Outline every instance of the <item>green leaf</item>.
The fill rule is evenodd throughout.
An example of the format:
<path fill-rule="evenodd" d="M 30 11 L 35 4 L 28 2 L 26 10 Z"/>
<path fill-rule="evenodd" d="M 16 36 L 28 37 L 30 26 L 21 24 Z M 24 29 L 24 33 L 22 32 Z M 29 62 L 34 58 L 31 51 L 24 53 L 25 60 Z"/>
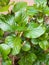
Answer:
<path fill-rule="evenodd" d="M 31 47 L 30 43 L 26 41 L 23 46 L 22 49 L 24 51 L 28 51 L 32 48 Z"/>
<path fill-rule="evenodd" d="M 23 11 L 19 11 L 15 13 L 15 21 L 19 24 L 25 23 L 24 24 L 26 23 L 27 25 L 28 21 L 29 17 L 28 17 L 26 12 L 25 11 L 21 12 Z"/>
<path fill-rule="evenodd" d="M 3 36 L 4 32 L 4 31 L 0 29 L 0 36 Z"/>
<path fill-rule="evenodd" d="M 32 65 L 32 64 L 36 59 L 37 58 L 35 54 L 34 53 L 30 53 L 25 56 L 21 57 L 21 58 L 18 63 L 20 64 L 18 65 Z"/>
<path fill-rule="evenodd" d="M 15 21 L 19 23 L 21 21 L 22 15 L 21 17 L 22 13 L 19 11 L 15 13 Z"/>
<path fill-rule="evenodd" d="M 49 44 L 47 40 L 42 40 L 44 41 L 39 42 L 39 46 L 44 50 L 47 50 L 49 48 Z"/>
<path fill-rule="evenodd" d="M 8 12 L 9 11 L 9 7 L 12 5 L 14 5 L 14 2 L 13 2 L 9 4 L 8 3 L 6 4 L 4 0 L 4 4 L 0 6 L 0 14 L 1 12 L 5 13 L 3 12 Z M 7 1 L 9 0 L 5 0 Z M 1 4 L 1 3 L 0 2 L 0 4 Z M 4 7 L 4 5 L 5 5 L 5 6 Z"/>
<path fill-rule="evenodd" d="M 44 1 L 40 0 L 35 0 L 35 2 L 37 5 L 41 5 L 44 6 L 42 5 L 46 6 L 47 2 L 47 0 L 42 0 Z"/>
<path fill-rule="evenodd" d="M 39 55 L 37 61 L 32 65 L 39 65 L 44 64 L 49 65 L 49 53 L 42 53 L 40 56 Z"/>
<path fill-rule="evenodd" d="M 45 27 L 39 26 L 37 28 L 33 28 L 33 29 L 25 32 L 24 35 L 25 37 L 30 38 L 37 38 L 44 34 L 45 32 Z"/>
<path fill-rule="evenodd" d="M 9 25 L 5 23 L 0 20 L 0 28 L 4 31 L 11 31 L 10 26 L 7 26 Z"/>
<path fill-rule="evenodd" d="M 49 30 L 49 24 L 47 27 L 47 30 L 46 30 L 48 34 Z"/>
<path fill-rule="evenodd" d="M 24 10 L 23 12 L 21 11 L 19 11 L 15 13 L 15 20 L 17 24 L 16 29 L 18 31 L 22 31 L 26 30 L 26 25 L 28 22 L 29 18 Z"/>
<path fill-rule="evenodd" d="M 15 4 L 13 8 L 13 12 L 16 12 L 20 10 L 26 9 L 27 5 L 27 3 L 25 2 L 19 2 Z"/>
<path fill-rule="evenodd" d="M 10 0 L 0 0 L 0 6 L 4 6 L 8 4 Z"/>
<path fill-rule="evenodd" d="M 27 14 L 31 16 L 36 15 L 38 12 L 37 8 L 34 6 L 28 6 L 27 9 Z"/>
<path fill-rule="evenodd" d="M 10 53 L 11 49 L 7 44 L 0 44 L 0 51 L 4 59 L 5 58 L 6 60 L 7 55 Z"/>
<path fill-rule="evenodd" d="M 12 49 L 12 55 L 20 54 L 19 53 L 21 49 L 21 45 L 22 47 L 21 43 L 21 39 L 19 37 L 13 36 L 9 36 L 5 39 L 5 43 L 9 45 Z"/>
<path fill-rule="evenodd" d="M 33 63 L 36 59 L 37 58 L 35 54 L 33 53 L 31 53 L 26 56 L 28 62 Z"/>
<path fill-rule="evenodd" d="M 43 12 L 45 15 L 49 15 L 49 7 L 47 5 L 44 9 L 43 7 Z"/>
<path fill-rule="evenodd" d="M 42 21 L 44 21 L 42 17 L 38 17 L 40 18 L 37 18 L 37 22 L 42 23 L 44 22 Z"/>
<path fill-rule="evenodd" d="M 28 23 L 28 27 L 27 30 L 31 30 L 38 27 L 38 23 L 33 22 L 35 21 L 30 21 L 32 22 Z"/>
<path fill-rule="evenodd" d="M 0 19 L 0 28 L 4 31 L 11 31 L 15 30 L 16 26 L 15 28 L 14 16 L 12 15 L 4 15 L 2 16 L 1 14 Z"/>
<path fill-rule="evenodd" d="M 9 10 L 9 5 L 2 7 L 0 7 L 0 12 L 4 12 Z"/>
<path fill-rule="evenodd" d="M 46 33 L 42 35 L 39 39 L 42 40 L 48 40 L 48 33 Z"/>
<path fill-rule="evenodd" d="M 15 38 L 15 36 L 7 36 L 5 39 L 5 43 L 8 44 L 12 49 L 14 46 L 14 41 L 13 41 Z"/>
<path fill-rule="evenodd" d="M 2 61 L 2 65 L 12 65 L 12 64 L 11 60 L 5 60 L 7 61 Z"/>
<path fill-rule="evenodd" d="M 39 44 L 39 39 L 33 39 L 35 38 L 31 39 L 31 43 L 35 45 Z"/>
<path fill-rule="evenodd" d="M 26 27 L 22 25 L 22 27 L 20 26 L 15 26 L 17 27 L 16 30 L 16 31 L 23 32 L 21 31 L 26 31 Z"/>
<path fill-rule="evenodd" d="M 21 43 L 21 39 L 17 37 L 15 41 L 14 42 L 14 46 L 12 52 L 13 55 L 19 54 L 22 46 Z"/>

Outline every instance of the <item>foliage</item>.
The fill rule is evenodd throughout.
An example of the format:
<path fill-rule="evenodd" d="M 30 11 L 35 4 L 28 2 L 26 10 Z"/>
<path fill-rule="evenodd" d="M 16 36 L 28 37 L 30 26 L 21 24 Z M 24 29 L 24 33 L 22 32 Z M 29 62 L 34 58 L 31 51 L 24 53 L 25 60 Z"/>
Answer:
<path fill-rule="evenodd" d="M 45 0 L 35 0 L 35 4 L 32 6 L 27 6 L 27 3 L 25 2 L 20 2 L 13 4 L 13 8 L 11 12 L 5 15 L 4 14 L 0 14 L 0 57 L 1 55 L 3 62 L 2 60 L 2 65 L 12 65 L 12 58 L 11 60 L 10 55 L 13 56 L 15 56 L 20 59 L 15 63 L 18 63 L 20 65 L 49 65 L 49 8 L 47 4 L 47 1 Z M 9 4 L 9 0 L 1 0 L 0 3 L 0 12 L 3 12 L 8 11 L 10 5 Z"/>

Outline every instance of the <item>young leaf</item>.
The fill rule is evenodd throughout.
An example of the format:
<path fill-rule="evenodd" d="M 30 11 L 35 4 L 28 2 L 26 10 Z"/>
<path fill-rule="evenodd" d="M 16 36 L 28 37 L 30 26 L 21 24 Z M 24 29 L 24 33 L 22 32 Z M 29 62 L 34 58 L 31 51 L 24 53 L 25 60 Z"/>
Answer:
<path fill-rule="evenodd" d="M 49 15 L 49 7 L 47 5 L 44 9 L 43 7 L 43 12 L 45 15 Z"/>
<path fill-rule="evenodd" d="M 44 50 L 47 50 L 49 48 L 49 44 L 47 40 L 42 40 L 44 41 L 39 42 L 39 46 Z"/>
<path fill-rule="evenodd" d="M 27 5 L 27 3 L 25 2 L 19 2 L 15 4 L 13 8 L 13 12 L 16 12 L 21 10 L 26 9 Z"/>
<path fill-rule="evenodd" d="M 20 11 L 19 11 L 15 13 L 15 20 L 17 24 L 16 29 L 18 31 L 22 31 L 26 30 L 26 24 L 28 23 L 29 17 L 29 15 L 28 17 L 25 11 L 24 12 Z"/>
<path fill-rule="evenodd" d="M 32 48 L 31 47 L 30 43 L 26 41 L 26 44 L 25 42 L 22 48 L 23 51 L 28 51 Z"/>
<path fill-rule="evenodd" d="M 36 45 L 39 44 L 39 39 L 33 39 L 35 38 L 31 39 L 32 44 Z"/>
<path fill-rule="evenodd" d="M 42 0 L 44 1 L 40 0 L 35 0 L 35 3 L 38 5 L 46 6 L 47 2 L 47 0 Z"/>
<path fill-rule="evenodd" d="M 44 21 L 42 17 L 38 17 L 40 18 L 37 18 L 37 22 L 42 23 L 44 22 L 42 21 Z"/>
<path fill-rule="evenodd" d="M 26 24 L 28 23 L 29 15 L 28 17 L 26 11 L 21 12 L 23 11 L 19 11 L 15 13 L 15 20 L 19 25 L 23 23 Z"/>
<path fill-rule="evenodd" d="M 27 9 L 27 14 L 31 16 L 33 16 L 37 14 L 38 12 L 37 8 L 34 6 L 28 6 Z"/>

